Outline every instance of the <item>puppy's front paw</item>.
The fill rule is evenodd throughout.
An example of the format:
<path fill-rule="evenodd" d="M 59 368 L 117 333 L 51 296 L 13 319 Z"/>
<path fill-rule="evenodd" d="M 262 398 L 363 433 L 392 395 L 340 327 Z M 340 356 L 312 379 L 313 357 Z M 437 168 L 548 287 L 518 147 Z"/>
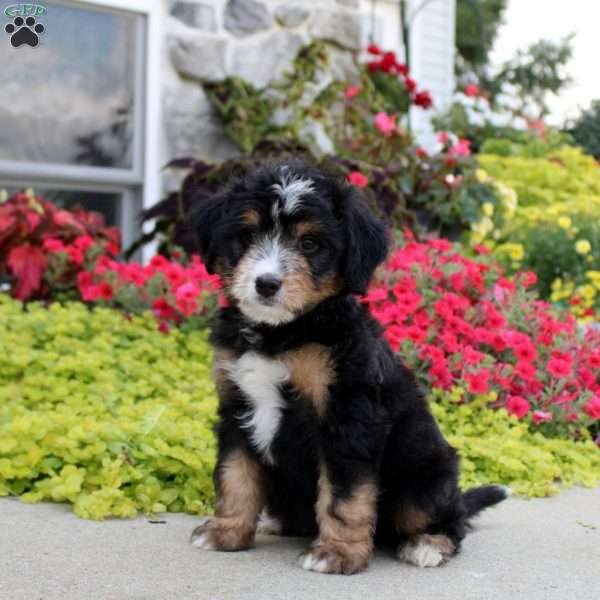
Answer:
<path fill-rule="evenodd" d="M 352 574 L 366 570 L 368 566 L 368 554 L 361 550 L 354 549 L 350 546 L 345 548 L 341 545 L 318 544 L 301 555 L 299 559 L 300 564 L 304 569 L 321 573 L 334 574 Z"/>
<path fill-rule="evenodd" d="M 207 550 L 230 551 L 244 550 L 250 548 L 254 539 L 254 530 L 249 530 L 240 526 L 240 524 L 236 519 L 226 518 L 205 518 L 198 527 L 194 529 L 191 535 L 190 542 L 193 546 Z"/>

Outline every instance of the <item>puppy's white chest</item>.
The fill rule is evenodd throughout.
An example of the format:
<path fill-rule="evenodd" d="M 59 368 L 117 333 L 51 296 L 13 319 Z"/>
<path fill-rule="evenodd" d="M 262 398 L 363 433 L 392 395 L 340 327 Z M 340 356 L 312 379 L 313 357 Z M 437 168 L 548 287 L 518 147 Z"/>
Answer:
<path fill-rule="evenodd" d="M 253 444 L 268 462 L 273 462 L 271 444 L 279 428 L 284 400 L 280 391 L 281 385 L 288 381 L 290 377 L 289 368 L 282 362 L 250 351 L 243 354 L 239 359 L 230 361 L 226 368 L 232 380 L 246 396 L 252 407 L 243 417 L 244 422 L 243 426 L 249 430 Z"/>

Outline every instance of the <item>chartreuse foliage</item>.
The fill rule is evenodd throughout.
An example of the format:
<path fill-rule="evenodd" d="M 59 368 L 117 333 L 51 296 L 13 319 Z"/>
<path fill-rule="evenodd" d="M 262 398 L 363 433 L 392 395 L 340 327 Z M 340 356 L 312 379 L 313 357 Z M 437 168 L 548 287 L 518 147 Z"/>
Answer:
<path fill-rule="evenodd" d="M 433 391 L 435 401 L 431 403 L 432 410 L 449 442 L 461 452 L 461 487 L 466 488 L 487 483 L 499 483 L 509 486 L 516 494 L 534 497 L 554 495 L 564 488 L 577 484 L 594 488 L 600 481 L 600 453 L 596 445 L 589 439 L 574 442 L 570 439 L 546 437 L 538 431 L 532 432 L 527 423 L 509 415 L 504 409 L 492 410 L 486 407 L 492 398 L 481 396 L 467 404 L 457 404 L 464 391 L 457 388 L 448 393 L 438 389 Z"/>
<path fill-rule="evenodd" d="M 27 502 L 47 500 L 72 502 L 75 513 L 84 518 L 130 517 L 140 512 L 182 511 L 203 512 L 210 510 L 214 499 L 211 477 L 215 459 L 215 444 L 212 429 L 217 407 L 209 370 L 210 352 L 205 332 L 173 329 L 169 334 L 158 333 L 153 315 L 125 319 L 120 312 L 107 309 L 88 310 L 83 304 L 52 305 L 48 308 L 32 303 L 26 307 L 0 294 L 0 495 L 19 495 Z M 484 400 L 458 407 L 451 392 L 431 404 L 446 434 L 463 455 L 463 482 L 465 486 L 491 481 L 508 484 L 521 494 L 539 496 L 557 492 L 557 483 L 594 485 L 600 477 L 600 454 L 593 443 L 551 439 L 529 432 L 526 424 L 507 417 L 505 412 L 485 409 Z"/>
<path fill-rule="evenodd" d="M 0 495 L 17 494 L 26 502 L 45 500 L 73 502 L 75 513 L 84 518 L 101 519 L 108 516 L 132 517 L 138 512 L 182 511 L 204 512 L 214 501 L 211 475 L 214 465 L 214 439 L 211 429 L 217 407 L 210 375 L 210 351 L 205 332 L 173 330 L 167 335 L 157 331 L 156 320 L 151 314 L 126 320 L 120 312 L 107 309 L 88 310 L 83 304 L 52 305 L 47 309 L 33 302 L 24 309 L 21 304 L 0 294 Z"/>

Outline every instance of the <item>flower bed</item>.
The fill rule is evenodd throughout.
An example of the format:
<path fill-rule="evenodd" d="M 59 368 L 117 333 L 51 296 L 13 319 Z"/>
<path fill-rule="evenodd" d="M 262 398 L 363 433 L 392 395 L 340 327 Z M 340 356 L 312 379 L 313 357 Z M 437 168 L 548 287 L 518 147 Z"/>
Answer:
<path fill-rule="evenodd" d="M 546 433 L 580 436 L 589 428 L 596 432 L 600 413 L 600 332 L 590 330 L 584 335 L 580 333 L 572 316 L 556 310 L 538 299 L 535 293 L 527 290 L 537 281 L 534 273 L 518 273 L 512 281 L 505 278 L 501 269 L 485 252 L 476 259 L 465 258 L 446 239 L 417 244 L 408 237 L 408 243 L 395 252 L 380 273 L 378 281 L 363 300 L 385 327 L 385 335 L 392 346 L 412 368 L 424 387 L 458 391 L 460 402 L 467 403 L 480 395 L 488 395 L 491 407 L 503 407 L 519 419 L 525 418 Z"/>
<path fill-rule="evenodd" d="M 209 366 L 211 352 L 204 332 L 173 328 L 166 334 L 157 331 L 155 318 L 149 313 L 127 319 L 118 311 L 102 308 L 88 310 L 82 303 L 54 304 L 47 308 L 33 302 L 24 309 L 20 303 L 0 294 L 0 321 L 5 325 L 0 334 L 0 495 L 20 495 L 25 502 L 48 500 L 72 503 L 76 514 L 84 518 L 131 517 L 139 512 L 184 511 L 203 514 L 213 507 L 212 471 L 215 459 L 215 444 L 212 429 L 217 407 Z M 463 456 L 463 486 L 486 482 L 505 483 L 523 495 L 538 496 L 553 494 L 561 487 L 576 483 L 592 486 L 600 480 L 600 456 L 593 442 L 546 438 L 502 410 L 493 411 L 486 407 L 487 397 L 479 395 L 469 404 L 457 405 L 461 398 L 456 389 L 449 392 L 434 390 L 432 408 L 444 431 Z"/>

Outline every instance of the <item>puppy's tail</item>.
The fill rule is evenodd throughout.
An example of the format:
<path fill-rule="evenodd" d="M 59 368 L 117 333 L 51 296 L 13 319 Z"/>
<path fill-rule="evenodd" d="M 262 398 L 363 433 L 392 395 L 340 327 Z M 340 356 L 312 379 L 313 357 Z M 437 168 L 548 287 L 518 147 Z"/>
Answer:
<path fill-rule="evenodd" d="M 470 489 L 463 493 L 463 499 L 467 514 L 467 518 L 473 517 L 487 508 L 497 504 L 507 498 L 510 494 L 510 490 L 504 486 L 494 485 L 485 485 Z"/>

